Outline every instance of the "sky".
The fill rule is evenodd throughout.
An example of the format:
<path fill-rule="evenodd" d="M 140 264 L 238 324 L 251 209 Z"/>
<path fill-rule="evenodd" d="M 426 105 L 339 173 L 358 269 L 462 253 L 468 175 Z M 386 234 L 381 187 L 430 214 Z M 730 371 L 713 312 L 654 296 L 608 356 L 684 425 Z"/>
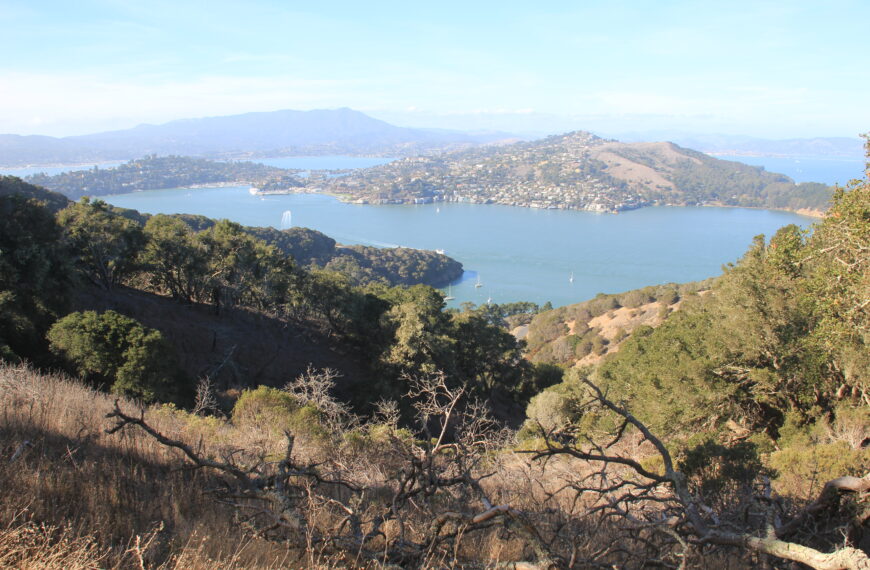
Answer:
<path fill-rule="evenodd" d="M 654 131 L 737 134 L 769 138 L 853 136 L 870 130 L 869 0 L 778 1 L 632 0 L 378 2 L 305 1 L 65 0 L 0 0 L 0 133 L 68 136 L 187 118 L 284 109 L 304 110 L 349 107 L 399 125 L 532 133 L 561 132 L 578 128 L 607 133 Z"/>

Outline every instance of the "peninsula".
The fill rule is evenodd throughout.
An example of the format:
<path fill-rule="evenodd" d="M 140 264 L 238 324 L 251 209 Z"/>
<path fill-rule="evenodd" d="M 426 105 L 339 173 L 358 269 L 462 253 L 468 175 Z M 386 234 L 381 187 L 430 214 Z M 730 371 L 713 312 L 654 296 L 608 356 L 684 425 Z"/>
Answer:
<path fill-rule="evenodd" d="M 358 203 L 385 204 L 452 202 L 499 204 L 537 208 L 588 210 L 598 212 L 615 212 L 653 205 L 693 206 L 698 205 L 735 206 L 821 212 L 830 199 L 831 189 L 822 183 L 796 183 L 785 175 L 767 172 L 763 168 L 718 159 L 668 142 L 626 143 L 603 139 L 586 132 L 578 131 L 529 142 L 479 147 L 433 156 L 412 157 L 341 176 L 309 179 L 305 190 L 330 193 Z"/>

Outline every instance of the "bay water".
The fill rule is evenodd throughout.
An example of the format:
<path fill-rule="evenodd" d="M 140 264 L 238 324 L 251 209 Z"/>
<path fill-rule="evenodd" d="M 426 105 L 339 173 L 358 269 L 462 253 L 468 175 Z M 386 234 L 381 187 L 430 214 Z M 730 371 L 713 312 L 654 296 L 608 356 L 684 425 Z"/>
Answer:
<path fill-rule="evenodd" d="M 862 157 L 833 157 L 827 156 L 793 157 L 748 156 L 740 155 L 713 155 L 720 159 L 739 162 L 755 166 L 762 166 L 769 172 L 785 174 L 798 183 L 807 182 L 818 182 L 830 185 L 838 184 L 843 187 L 848 184 L 850 180 L 863 178 L 865 161 Z"/>
<path fill-rule="evenodd" d="M 785 212 L 736 208 L 690 207 L 651 207 L 613 215 L 564 210 L 546 210 L 494 205 L 456 204 L 396 205 L 363 205 L 343 203 L 334 197 L 316 194 L 252 196 L 248 186 L 157 190 L 103 197 L 112 204 L 149 213 L 188 213 L 233 220 L 244 225 L 282 227 L 282 221 L 324 232 L 340 243 L 439 250 L 463 263 L 466 274 L 444 291 L 456 298 L 449 304 L 524 301 L 565 305 L 593 298 L 598 292 L 615 293 L 650 285 L 698 280 L 720 274 L 723 263 L 737 261 L 757 234 L 772 235 L 779 227 L 792 223 L 808 227 L 813 219 Z"/>

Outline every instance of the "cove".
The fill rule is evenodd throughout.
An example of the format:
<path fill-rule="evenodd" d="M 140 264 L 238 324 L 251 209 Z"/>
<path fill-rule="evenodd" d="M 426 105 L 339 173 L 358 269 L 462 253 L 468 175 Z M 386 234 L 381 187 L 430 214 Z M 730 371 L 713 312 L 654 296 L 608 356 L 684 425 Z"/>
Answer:
<path fill-rule="evenodd" d="M 148 213 L 188 213 L 228 219 L 245 225 L 281 227 L 281 220 L 291 218 L 293 224 L 321 231 L 341 243 L 440 250 L 463 263 L 466 271 L 462 279 L 450 287 L 452 307 L 468 300 L 473 303 L 527 301 L 565 305 L 586 300 L 601 292 L 616 293 L 649 285 L 700 280 L 720 274 L 724 264 L 738 260 L 758 233 L 770 236 L 780 227 L 792 223 L 808 227 L 814 219 L 786 212 L 737 208 L 689 207 L 650 207 L 614 215 L 564 210 L 543 210 L 507 206 L 452 203 L 419 205 L 361 205 L 344 203 L 331 196 L 312 194 L 252 196 L 246 186 L 232 187 L 159 190 L 106 196 L 107 203 Z"/>

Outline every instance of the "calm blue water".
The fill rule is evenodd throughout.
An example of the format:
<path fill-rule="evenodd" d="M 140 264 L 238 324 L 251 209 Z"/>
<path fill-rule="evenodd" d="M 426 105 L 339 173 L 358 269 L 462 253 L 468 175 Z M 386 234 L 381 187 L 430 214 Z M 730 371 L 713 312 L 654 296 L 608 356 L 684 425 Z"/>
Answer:
<path fill-rule="evenodd" d="M 798 183 L 805 182 L 818 182 L 830 185 L 838 184 L 844 187 L 851 179 L 863 178 L 865 163 L 863 159 L 856 159 L 822 157 L 796 158 L 716 155 L 720 159 L 741 162 L 755 166 L 763 166 L 768 171 L 787 175 Z"/>
<path fill-rule="evenodd" d="M 794 214 L 760 210 L 719 208 L 646 208 L 617 215 L 557 210 L 541 210 L 506 206 L 461 204 L 382 206 L 345 204 L 332 197 L 315 194 L 252 196 L 245 187 L 158 190 L 105 197 L 109 203 L 150 213 L 194 213 L 216 218 L 228 218 L 246 225 L 280 227 L 283 214 L 291 210 L 293 225 L 321 230 L 341 243 L 439 249 L 463 263 L 466 271 L 462 280 L 451 287 L 455 306 L 464 301 L 478 303 L 528 300 L 539 303 L 550 301 L 557 306 L 587 300 L 600 292 L 614 293 L 654 284 L 697 280 L 720 274 L 722 264 L 739 259 L 757 233 L 771 234 L 789 222 L 808 226 L 813 220 Z M 484 286 L 475 288 L 478 277 Z M 573 271 L 574 283 L 568 280 Z"/>

